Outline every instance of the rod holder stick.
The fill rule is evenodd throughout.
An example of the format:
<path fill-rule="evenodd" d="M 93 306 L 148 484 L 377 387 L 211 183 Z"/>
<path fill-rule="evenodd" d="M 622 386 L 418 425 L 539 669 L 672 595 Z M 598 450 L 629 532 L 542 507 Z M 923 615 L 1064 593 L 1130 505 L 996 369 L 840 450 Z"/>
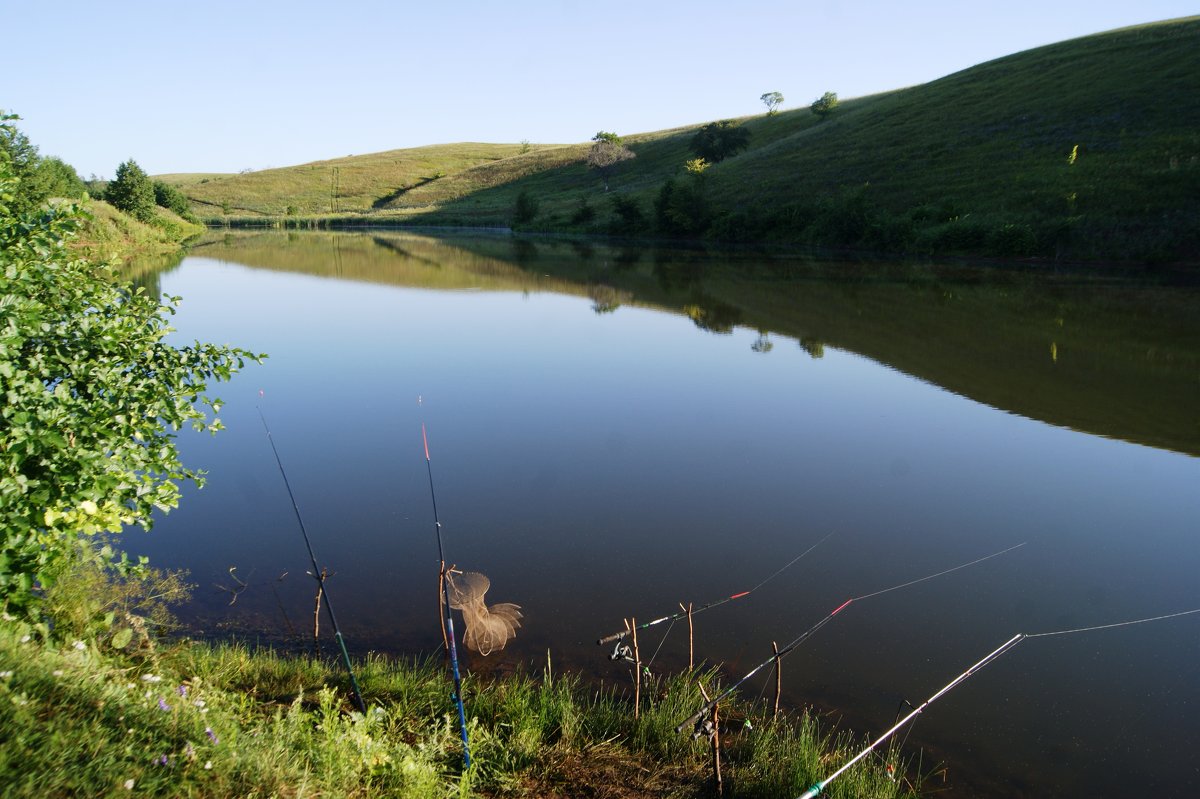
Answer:
<path fill-rule="evenodd" d="M 778 717 L 781 695 L 781 661 L 780 652 L 776 642 L 773 640 L 772 645 L 774 654 L 776 671 L 776 679 L 773 714 L 773 719 Z"/>
<path fill-rule="evenodd" d="M 711 703 L 710 720 L 712 727 L 712 735 L 710 739 L 712 769 L 715 788 L 718 796 L 723 796 L 723 781 L 721 771 L 720 748 L 719 715 L 719 701 L 713 702 L 708 695 L 702 683 L 698 683 L 702 695 L 707 703 Z"/>
<path fill-rule="evenodd" d="M 687 614 L 689 634 L 689 671 L 694 668 L 694 639 L 693 616 L 693 603 L 689 602 L 687 608 Z"/>
<path fill-rule="evenodd" d="M 631 617 L 629 624 L 632 634 L 632 638 L 634 662 L 635 702 L 635 720 L 639 719 L 640 709 L 641 664 L 637 638 L 636 617 Z"/>

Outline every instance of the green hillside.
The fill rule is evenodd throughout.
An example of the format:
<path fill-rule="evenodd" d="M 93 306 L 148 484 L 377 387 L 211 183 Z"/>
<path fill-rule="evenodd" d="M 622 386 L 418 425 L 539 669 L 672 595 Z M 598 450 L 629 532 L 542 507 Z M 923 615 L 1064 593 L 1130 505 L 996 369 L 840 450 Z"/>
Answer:
<path fill-rule="evenodd" d="M 640 235 L 706 236 L 725 240 L 773 241 L 873 251 L 1140 260 L 1195 260 L 1200 243 L 1200 16 L 1089 36 L 1001 58 L 917 87 L 845 101 L 824 121 L 805 108 L 738 120 L 751 135 L 748 149 L 707 169 L 699 179 L 684 172 L 691 137 L 701 125 L 625 137 L 637 157 L 618 166 L 610 193 L 583 161 L 590 145 L 454 144 L 393 151 L 195 182 L 182 186 L 199 213 L 213 222 L 287 216 L 314 221 L 489 225 L 510 225 L 520 192 L 537 202 L 537 212 L 526 229 Z M 625 214 L 618 214 L 613 198 L 622 198 Z"/>

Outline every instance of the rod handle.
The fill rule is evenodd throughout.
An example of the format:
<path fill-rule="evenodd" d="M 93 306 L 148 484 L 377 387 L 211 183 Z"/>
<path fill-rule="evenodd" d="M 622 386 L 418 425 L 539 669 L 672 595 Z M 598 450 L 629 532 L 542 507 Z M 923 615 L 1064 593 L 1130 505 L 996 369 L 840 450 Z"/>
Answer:
<path fill-rule="evenodd" d="M 602 646 L 624 638 L 628 634 L 629 630 L 626 630 L 598 639 L 596 644 Z"/>

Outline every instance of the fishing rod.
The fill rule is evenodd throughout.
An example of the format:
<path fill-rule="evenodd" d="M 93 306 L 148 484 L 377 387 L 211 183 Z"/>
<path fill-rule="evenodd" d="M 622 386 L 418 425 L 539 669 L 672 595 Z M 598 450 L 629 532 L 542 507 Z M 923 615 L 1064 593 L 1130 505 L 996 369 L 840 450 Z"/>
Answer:
<path fill-rule="evenodd" d="M 305 542 L 312 566 L 311 574 L 317 582 L 319 593 L 323 600 L 337 642 L 341 652 L 344 665 L 348 673 L 356 703 L 360 711 L 366 715 L 367 709 L 356 679 L 344 640 L 325 586 L 325 572 L 318 567 L 314 552 L 296 500 L 266 419 L 261 407 L 256 406 L 264 427 L 266 434 L 292 504 L 293 509 Z"/>
<path fill-rule="evenodd" d="M 773 579 L 808 554 L 835 533 L 831 532 L 765 579 L 748 590 L 715 600 L 691 611 L 690 615 L 694 616 L 704 611 L 747 596 Z M 661 623 L 676 621 L 689 615 L 689 611 L 683 610 L 677 613 L 659 618 L 653 620 L 598 639 L 597 644 L 602 646 L 615 641 L 620 641 L 635 630 L 641 630 Z M 615 652 L 613 659 L 617 659 Z"/>
<path fill-rule="evenodd" d="M 677 734 L 690 725 L 697 725 L 692 736 L 697 737 L 703 734 L 702 721 L 716 704 L 730 695 L 757 673 L 797 648 L 851 604 L 918 584 L 983 562 L 1007 553 L 1024 545 L 1024 542 L 1000 551 L 945 570 L 883 589 L 846 600 L 827 615 L 769 658 L 756 666 L 725 690 L 706 703 L 701 709 L 674 727 Z"/>
<path fill-rule="evenodd" d="M 422 434 L 433 509 L 440 565 L 439 581 L 442 591 L 442 611 L 443 633 L 451 661 L 454 690 L 453 697 L 456 703 L 460 725 L 460 731 L 464 749 L 464 767 L 470 767 L 470 750 L 465 712 L 462 699 L 461 680 L 452 615 L 441 531 L 442 527 L 438 516 L 427 436 L 425 426 L 422 421 Z"/>
<path fill-rule="evenodd" d="M 815 799 L 827 785 L 873 751 L 896 732 L 915 718 L 931 704 L 987 665 L 997 659 L 1023 641 L 1028 639 L 1088 632 L 1163 620 L 1191 614 L 1200 613 L 1199 608 L 1159 616 L 1096 626 L 1030 634 L 1018 633 L 945 685 L 865 748 L 828 777 L 817 782 L 798 799 Z"/>

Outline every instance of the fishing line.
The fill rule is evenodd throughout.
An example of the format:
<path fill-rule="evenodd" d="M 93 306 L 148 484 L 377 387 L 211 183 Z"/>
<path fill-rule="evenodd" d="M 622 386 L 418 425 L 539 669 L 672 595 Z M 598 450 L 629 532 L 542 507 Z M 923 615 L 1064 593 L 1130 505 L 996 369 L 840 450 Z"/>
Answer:
<path fill-rule="evenodd" d="M 367 710 L 356 679 L 344 640 L 325 586 L 324 573 L 318 566 L 310 539 L 294 494 L 274 441 L 271 431 L 261 407 L 256 406 L 294 511 L 296 518 L 304 539 L 312 567 L 312 574 L 318 585 L 318 591 L 323 600 L 334 634 L 342 655 L 343 663 L 348 673 L 353 693 L 359 710 L 365 715 Z"/>
<path fill-rule="evenodd" d="M 438 515 L 426 429 L 423 421 L 421 428 L 433 509 L 440 565 L 439 580 L 442 592 L 443 609 L 442 620 L 442 630 L 450 657 L 454 689 L 453 698 L 456 704 L 460 725 L 461 738 L 464 747 L 463 754 L 465 768 L 470 766 L 470 750 L 464 705 L 462 700 L 461 679 L 455 637 L 441 530 L 442 526 Z"/>
<path fill-rule="evenodd" d="M 1175 618 L 1200 613 L 1200 608 L 1167 614 L 1101 625 L 1028 634 L 1018 633 L 937 691 L 923 703 L 885 732 L 863 750 L 828 777 L 816 783 L 798 799 L 813 799 L 831 782 L 870 753 L 897 731 L 918 716 L 925 708 L 968 678 L 992 663 L 1024 640 L 1045 637 L 1083 633 L 1129 626 Z"/>
<path fill-rule="evenodd" d="M 877 591 L 848 599 L 811 627 L 772 656 L 755 667 L 745 675 L 703 706 L 700 710 L 677 725 L 675 729 L 677 733 L 705 717 L 712 707 L 735 691 L 743 684 L 761 670 L 777 660 L 781 660 L 786 655 L 798 647 L 832 620 L 839 613 L 853 603 L 911 586 L 972 566 L 1024 546 L 1024 542 L 1003 550 L 939 572 Z"/>
<path fill-rule="evenodd" d="M 835 534 L 831 532 L 763 580 L 749 590 L 740 592 L 711 602 L 691 611 L 692 616 L 734 600 L 745 597 L 772 580 L 788 568 L 793 565 Z M 634 629 L 640 630 L 668 621 L 672 622 L 688 616 L 688 612 L 684 610 L 680 612 L 666 616 L 638 625 Z M 632 629 L 628 629 L 600 638 L 596 643 L 602 646 L 622 639 L 631 633 Z"/>

